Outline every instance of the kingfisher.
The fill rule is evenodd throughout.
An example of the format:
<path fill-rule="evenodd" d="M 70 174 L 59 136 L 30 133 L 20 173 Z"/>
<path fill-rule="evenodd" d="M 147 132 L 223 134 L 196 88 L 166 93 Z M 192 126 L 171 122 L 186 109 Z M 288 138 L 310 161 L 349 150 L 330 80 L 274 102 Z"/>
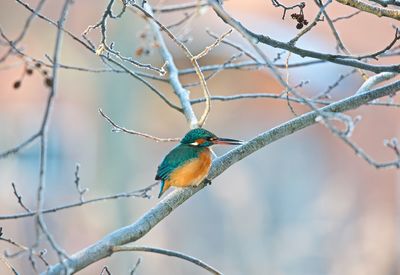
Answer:
<path fill-rule="evenodd" d="M 210 132 L 202 128 L 197 128 L 189 131 L 183 138 L 178 145 L 169 152 L 158 167 L 157 173 L 155 179 L 161 181 L 161 185 L 158 197 L 159 199 L 170 186 L 179 187 L 197 186 L 207 177 L 212 163 L 212 154 L 209 147 L 216 144 L 235 145 L 243 144 L 243 141 L 227 138 L 221 138 Z"/>

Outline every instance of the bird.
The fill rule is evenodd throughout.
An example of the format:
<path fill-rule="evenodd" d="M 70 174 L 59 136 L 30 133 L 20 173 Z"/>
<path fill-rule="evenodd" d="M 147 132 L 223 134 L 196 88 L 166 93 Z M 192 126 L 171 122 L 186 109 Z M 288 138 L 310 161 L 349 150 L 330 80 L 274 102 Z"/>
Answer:
<path fill-rule="evenodd" d="M 210 182 L 206 178 L 210 169 L 212 161 L 212 153 L 209 147 L 216 144 L 235 145 L 243 144 L 243 141 L 234 139 L 217 137 L 215 134 L 203 128 L 195 128 L 186 133 L 178 145 L 171 150 L 164 158 L 158 167 L 155 179 L 161 182 L 160 191 L 158 197 L 159 199 L 171 186 L 178 187 L 198 186 L 205 178 L 209 184 Z"/>

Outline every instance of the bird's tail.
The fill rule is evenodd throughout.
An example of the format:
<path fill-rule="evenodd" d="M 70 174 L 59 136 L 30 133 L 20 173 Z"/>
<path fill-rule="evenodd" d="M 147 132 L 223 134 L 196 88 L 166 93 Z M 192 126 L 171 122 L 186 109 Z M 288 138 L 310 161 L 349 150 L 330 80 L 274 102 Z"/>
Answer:
<path fill-rule="evenodd" d="M 159 196 L 158 194 L 158 198 L 160 198 L 163 194 L 170 186 L 170 184 L 164 180 L 161 181 Z"/>

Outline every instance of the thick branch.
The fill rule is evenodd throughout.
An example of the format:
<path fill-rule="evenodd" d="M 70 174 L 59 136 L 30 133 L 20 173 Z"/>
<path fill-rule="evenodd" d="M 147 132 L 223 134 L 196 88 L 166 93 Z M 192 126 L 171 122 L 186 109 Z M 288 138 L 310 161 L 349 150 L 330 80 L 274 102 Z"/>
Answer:
<path fill-rule="evenodd" d="M 338 2 L 342 4 L 350 6 L 362 11 L 363 11 L 376 15 L 380 17 L 387 17 L 392 18 L 398 20 L 400 20 L 400 11 L 395 9 L 384 8 L 369 4 L 362 1 L 356 0 L 335 0 Z"/>
<path fill-rule="evenodd" d="M 328 54 L 320 53 L 297 47 L 288 43 L 283 42 L 276 40 L 264 35 L 255 33 L 248 29 L 244 26 L 240 22 L 233 18 L 220 6 L 216 0 L 209 0 L 210 5 L 211 5 L 216 13 L 223 21 L 237 30 L 241 33 L 252 38 L 255 43 L 262 43 L 270 46 L 276 48 L 287 50 L 302 57 L 310 57 L 322 60 L 325 60 L 334 63 L 349 66 L 366 70 L 371 71 L 376 73 L 385 72 L 400 72 L 400 65 L 378 65 L 368 64 L 351 58 L 356 58 L 358 57 L 347 56 L 343 56 Z"/>
<path fill-rule="evenodd" d="M 168 74 L 169 81 L 175 93 L 178 97 L 180 101 L 184 115 L 185 115 L 186 119 L 192 128 L 197 127 L 198 121 L 194 112 L 190 104 L 189 93 L 182 85 L 179 79 L 178 69 L 175 64 L 174 59 L 167 46 L 161 33 L 160 28 L 156 21 L 152 19 L 151 8 L 147 5 L 146 5 L 150 18 L 148 22 L 159 45 L 159 49 L 162 56 L 165 60 L 169 75 Z"/>
<path fill-rule="evenodd" d="M 275 141 L 316 123 L 316 119 L 319 112 L 343 112 L 354 109 L 375 99 L 396 93 L 400 88 L 400 80 L 389 85 L 361 94 L 344 99 L 316 111 L 309 112 L 293 119 L 267 131 L 259 135 L 243 145 L 236 148 L 224 155 L 214 160 L 208 179 L 214 179 L 235 163 Z M 101 259 L 110 256 L 113 252 L 111 248 L 133 242 L 139 239 L 146 234 L 157 224 L 167 216 L 176 208 L 205 186 L 203 184 L 196 188 L 188 188 L 174 191 L 132 224 L 112 232 L 96 243 L 80 251 L 64 261 L 64 262 L 74 273 Z M 58 274 L 63 268 L 61 264 L 56 264 L 49 269 L 48 274 Z"/>

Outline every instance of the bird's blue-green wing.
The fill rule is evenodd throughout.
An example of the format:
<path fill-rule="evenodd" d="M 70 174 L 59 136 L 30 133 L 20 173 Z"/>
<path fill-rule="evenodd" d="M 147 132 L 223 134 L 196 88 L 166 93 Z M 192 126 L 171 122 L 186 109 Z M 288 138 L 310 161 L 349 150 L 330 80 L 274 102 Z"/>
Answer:
<path fill-rule="evenodd" d="M 172 172 L 177 168 L 181 166 L 185 163 L 197 157 L 199 153 L 202 149 L 197 148 L 185 145 L 180 144 L 168 153 L 165 157 L 160 165 L 159 165 L 155 179 L 158 180 L 167 180 Z"/>

